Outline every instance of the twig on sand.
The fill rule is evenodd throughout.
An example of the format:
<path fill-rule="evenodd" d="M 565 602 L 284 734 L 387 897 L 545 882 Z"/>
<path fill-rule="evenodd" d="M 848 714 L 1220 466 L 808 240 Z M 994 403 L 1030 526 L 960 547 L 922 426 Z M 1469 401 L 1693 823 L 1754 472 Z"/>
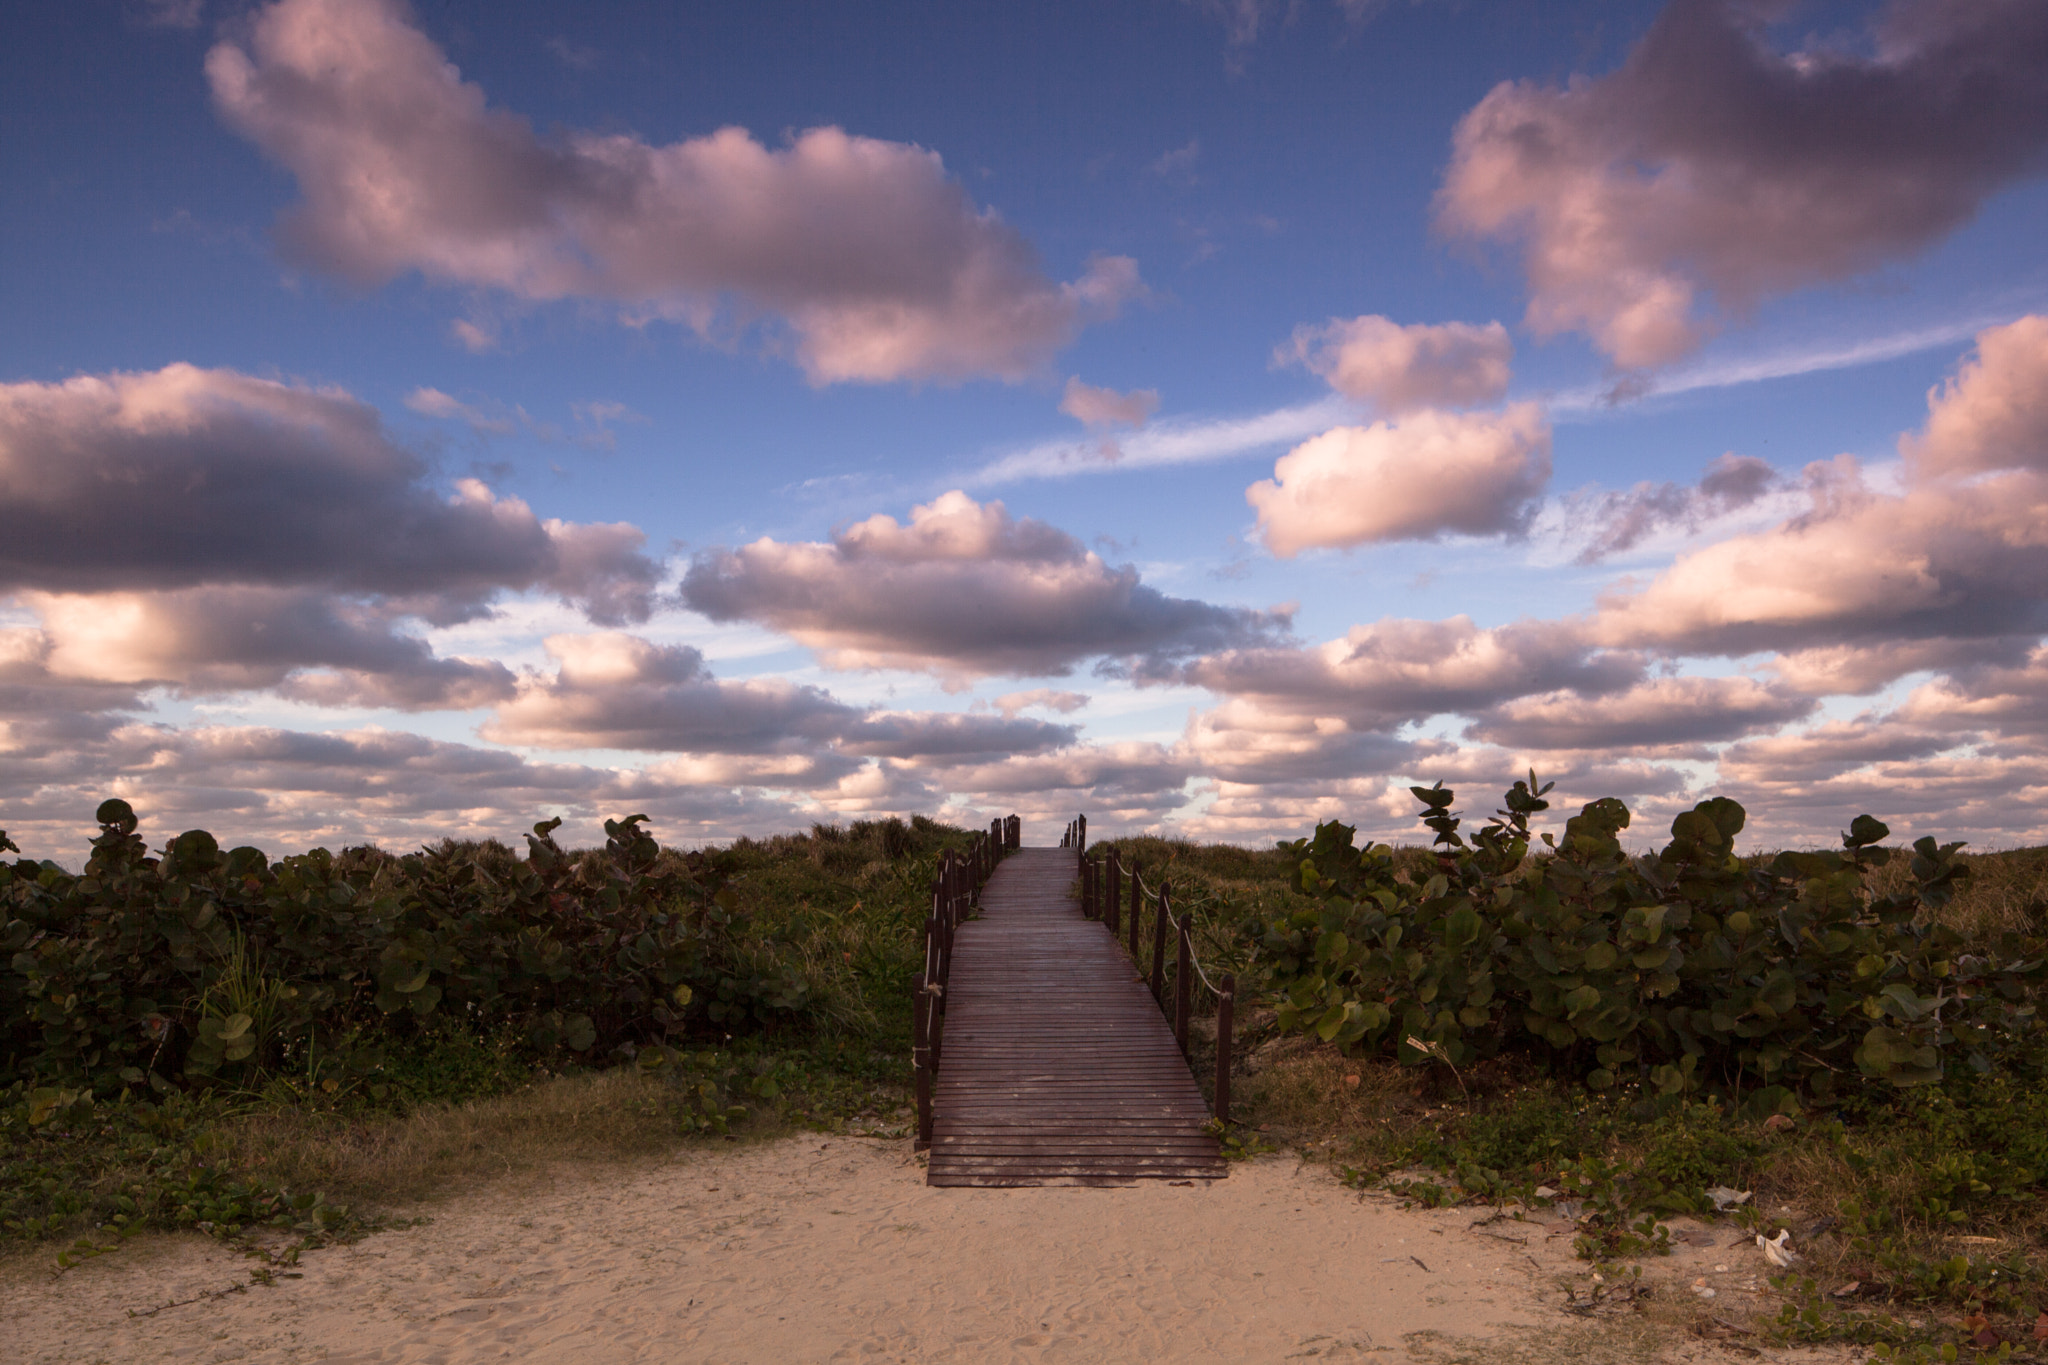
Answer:
<path fill-rule="evenodd" d="M 141 1318 L 152 1317 L 167 1310 L 203 1301 L 220 1299 L 232 1294 L 244 1293 L 249 1288 L 247 1282 L 233 1284 L 221 1290 L 203 1291 L 198 1295 L 185 1300 L 173 1301 L 145 1310 L 127 1309 L 127 1315 L 132 1318 Z"/>

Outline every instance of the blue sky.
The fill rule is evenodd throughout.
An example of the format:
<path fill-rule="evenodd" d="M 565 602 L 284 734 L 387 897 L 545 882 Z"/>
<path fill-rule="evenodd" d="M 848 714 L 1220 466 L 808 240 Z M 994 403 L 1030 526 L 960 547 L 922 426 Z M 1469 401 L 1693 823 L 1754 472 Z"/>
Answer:
<path fill-rule="evenodd" d="M 581 837 L 629 806 L 683 842 L 890 813 L 996 814 L 1260 842 L 1334 816 L 1405 835 L 1408 782 L 1444 779 L 1480 803 L 1532 764 L 1572 802 L 1622 795 L 1647 838 L 1693 799 L 1735 794 L 1764 843 L 1826 839 L 1858 812 L 1985 844 L 2048 839 L 2042 588 L 2048 577 L 2047 23 L 2032 4 L 1350 2 L 828 7 L 123 0 L 18 18 L 0 68 L 0 499 L 22 534 L 0 569 L 0 825 L 38 856 L 70 857 L 99 796 L 128 796 L 163 838 L 191 825 L 273 846 L 513 833 L 560 812 Z"/>

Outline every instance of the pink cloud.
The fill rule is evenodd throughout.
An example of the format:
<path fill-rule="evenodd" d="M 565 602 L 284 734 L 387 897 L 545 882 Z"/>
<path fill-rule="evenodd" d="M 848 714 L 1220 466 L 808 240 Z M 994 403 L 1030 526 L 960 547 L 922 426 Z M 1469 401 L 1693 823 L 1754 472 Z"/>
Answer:
<path fill-rule="evenodd" d="M 1539 406 L 1523 402 L 1498 413 L 1418 412 L 1400 422 L 1336 428 L 1299 445 L 1276 462 L 1275 477 L 1247 488 L 1246 499 L 1257 511 L 1260 537 L 1274 554 L 1288 559 L 1308 548 L 1353 546 L 1369 542 L 1435 539 L 1450 533 L 1477 536 L 1511 534 L 1523 528 L 1550 474 L 1550 430 Z"/>
<path fill-rule="evenodd" d="M 1159 395 L 1156 390 L 1136 390 L 1124 392 L 1084 384 L 1078 377 L 1069 377 L 1058 409 L 1091 427 L 1112 426 L 1141 427 L 1159 407 Z"/>
<path fill-rule="evenodd" d="M 1766 45 L 1763 25 L 1783 7 L 1724 0 L 1674 0 L 1615 73 L 1558 87 L 1526 81 L 1500 84 L 1460 121 L 1438 206 L 1441 223 L 1454 233 L 1522 242 L 1530 292 L 1527 323 L 1541 336 L 1577 329 L 1626 368 L 1666 364 L 1695 347 L 1709 326 L 1702 295 L 1738 310 L 1767 295 L 1857 274 L 1924 249 L 1967 222 L 1986 199 L 2018 178 L 2039 173 L 2048 144 L 2048 10 L 2030 0 L 1904 0 L 1882 7 L 1869 33 L 1870 57 L 1822 47 L 1782 54 Z"/>
<path fill-rule="evenodd" d="M 1903 438 L 1900 447 L 1916 472 L 1925 477 L 1964 476 L 1997 470 L 2026 469 L 2048 474 L 2048 379 L 2048 316 L 2029 315 L 2006 325 L 1987 329 L 1978 335 L 1976 350 L 1945 385 L 1929 393 L 1929 418 L 1922 432 Z"/>
<path fill-rule="evenodd" d="M 1969 485 L 1919 487 L 1902 496 L 1869 488 L 1852 461 L 1826 467 L 1811 514 L 1762 532 L 1735 536 L 1681 556 L 1646 586 L 1603 596 L 1593 632 L 1603 643 L 1623 647 L 1653 646 L 1679 652 L 1739 654 L 1762 649 L 1806 650 L 1839 644 L 1878 644 L 1908 638 L 1988 638 L 2040 631 L 2048 580 L 2048 476 L 2018 471 Z"/>
<path fill-rule="evenodd" d="M 838 755 L 833 781 L 858 766 L 857 758 L 923 759 L 952 765 L 996 754 L 1028 753 L 1068 745 L 1076 738 L 1074 729 L 1035 720 L 969 714 L 879 711 L 848 705 L 815 686 L 799 686 L 777 678 L 722 680 L 715 678 L 698 650 L 688 646 L 662 645 L 622 632 L 549 636 L 544 647 L 557 666 L 553 675 L 530 675 L 482 730 L 484 737 L 503 743 L 558 749 L 606 748 L 703 754 Z"/>
<path fill-rule="evenodd" d="M 54 676 L 170 689 L 187 696 L 269 690 L 296 699 L 335 705 L 421 710 L 469 709 L 508 699 L 514 691 L 511 671 L 493 660 L 437 657 L 428 642 L 398 628 L 408 612 L 391 604 L 345 598 L 316 589 L 229 585 L 144 593 L 24 594 L 24 602 L 40 617 L 47 666 Z"/>
<path fill-rule="evenodd" d="M 993 707 L 1007 717 L 1012 717 L 1027 709 L 1039 708 L 1063 714 L 1070 714 L 1086 707 L 1091 699 L 1084 693 L 1040 688 L 1001 695 L 994 699 Z"/>
<path fill-rule="evenodd" d="M 1915 641 L 1976 641 L 1981 652 L 2008 650 L 2015 639 L 2039 638 L 2048 615 L 2048 387 L 2048 319 L 2030 317 L 1980 333 L 1978 348 L 1950 382 L 1931 393 L 1928 424 L 1902 438 L 1906 479 L 1898 490 L 1872 483 L 1851 456 L 1809 466 L 1804 475 L 1810 510 L 1767 530 L 1734 536 L 1683 555 L 1645 586 L 1626 585 L 1603 597 L 1591 633 L 1607 645 L 1732 654 L 1770 648 L 1789 652 L 1788 668 L 1813 674 L 1801 687 L 1822 686 L 1832 671 L 1862 691 L 1877 683 L 1876 662 L 1892 658 L 1904 671 L 1955 661 L 1957 650 L 1908 645 Z"/>
<path fill-rule="evenodd" d="M 207 75 L 224 118 L 294 172 L 305 200 L 284 222 L 285 239 L 303 260 L 369 284 L 412 270 L 453 284 L 498 288 L 529 299 L 601 298 L 708 329 L 728 303 L 743 318 L 767 312 L 793 332 L 797 359 L 813 382 L 1019 378 L 1038 372 L 1087 320 L 1107 316 L 1140 289 L 1134 263 L 1123 257 L 1098 258 L 1079 281 L 1059 285 L 1045 278 L 1028 243 L 991 211 L 977 208 L 932 151 L 849 134 L 836 127 L 811 128 L 772 150 L 738 127 L 659 147 L 625 134 L 576 134 L 546 142 L 518 115 L 491 107 L 394 0 L 282 0 L 257 14 L 245 43 L 221 42 L 207 56 Z M 487 336 L 457 327 L 472 349 Z"/>
<path fill-rule="evenodd" d="M 1484 714 L 1467 732 L 1476 739 L 1525 750 L 1570 750 L 1620 748 L 1635 752 L 1729 740 L 1762 730 L 1773 730 L 1811 714 L 1817 704 L 1812 699 L 1744 677 L 1667 676 L 1646 679 L 1628 690 L 1590 697 L 1565 690 L 1515 698 Z"/>
<path fill-rule="evenodd" d="M 1472 714 L 1522 696 L 1567 688 L 1588 696 L 1629 688 L 1643 675 L 1641 656 L 1591 649 L 1580 623 L 1528 621 L 1484 629 L 1463 615 L 1437 621 L 1390 619 L 1354 627 L 1343 637 L 1303 649 L 1240 649 L 1199 659 L 1185 670 L 1185 679 L 1228 697 L 1257 699 L 1263 707 L 1314 717 L 1332 717 L 1356 729 L 1388 729 L 1441 714 Z"/>
<path fill-rule="evenodd" d="M 1384 316 L 1372 315 L 1332 320 L 1321 326 L 1298 326 L 1289 343 L 1275 350 L 1275 364 L 1301 363 L 1340 393 L 1369 402 L 1388 417 L 1429 407 L 1460 407 L 1495 402 L 1507 391 L 1513 347 L 1505 328 L 1497 321 L 1481 326 L 1465 323 L 1397 325 Z"/>
<path fill-rule="evenodd" d="M 1952 731 L 1982 729 L 2007 740 L 2024 737 L 2044 754 L 2048 749 L 2048 682 L 2048 646 L 2037 644 L 2024 660 L 2014 663 L 1986 662 L 1959 668 L 1916 689 L 1899 711 L 1903 722 Z"/>
<path fill-rule="evenodd" d="M 697 557 L 681 584 L 685 603 L 717 621 L 751 620 L 792 636 L 817 651 L 828 666 L 841 669 L 904 668 L 932 671 L 957 682 L 977 676 L 1062 674 L 1091 656 L 1126 661 L 1142 675 L 1155 675 L 1194 654 L 1285 637 L 1288 615 L 1170 597 L 1142 583 L 1134 567 L 1112 568 L 1068 534 L 1034 518 L 1012 518 L 1001 502 L 979 503 L 957 489 L 912 510 L 908 524 L 880 514 L 836 532 L 829 542 L 782 543 L 770 539 Z"/>

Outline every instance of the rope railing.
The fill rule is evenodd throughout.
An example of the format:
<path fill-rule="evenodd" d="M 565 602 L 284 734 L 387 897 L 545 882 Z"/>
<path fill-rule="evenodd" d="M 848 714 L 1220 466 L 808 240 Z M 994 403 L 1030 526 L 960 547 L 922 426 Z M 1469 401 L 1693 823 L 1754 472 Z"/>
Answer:
<path fill-rule="evenodd" d="M 1127 952 L 1143 975 L 1141 925 L 1150 899 L 1152 955 L 1148 986 L 1163 1011 L 1167 1011 L 1166 984 L 1167 935 L 1171 924 L 1176 943 L 1171 1016 L 1178 1045 L 1187 1054 L 1193 983 L 1198 978 L 1217 1000 L 1216 1067 L 1213 1112 L 1218 1121 L 1229 1123 L 1231 1094 L 1230 1075 L 1236 981 L 1234 973 L 1223 973 L 1220 984 L 1209 977 L 1194 950 L 1191 914 L 1174 915 L 1170 881 L 1162 878 L 1157 889 L 1146 886 L 1138 860 L 1124 868 L 1121 851 L 1112 845 L 1100 859 L 1086 856 L 1085 821 L 1084 815 L 1068 828 L 1070 835 L 1080 834 L 1083 917 L 1101 921 L 1114 940 L 1126 939 L 1124 907 L 1128 906 Z"/>
<path fill-rule="evenodd" d="M 949 850 L 940 857 L 932 886 L 932 913 L 924 923 L 924 969 L 916 978 L 913 995 L 913 1065 L 918 1128 L 914 1148 L 920 1152 L 931 1147 L 933 1128 L 933 1086 L 943 1041 L 946 989 L 952 964 L 956 931 L 974 907 L 980 891 L 1005 855 L 1021 846 L 1021 823 L 1018 816 L 994 819 L 985 833 L 978 831 L 965 852 Z"/>

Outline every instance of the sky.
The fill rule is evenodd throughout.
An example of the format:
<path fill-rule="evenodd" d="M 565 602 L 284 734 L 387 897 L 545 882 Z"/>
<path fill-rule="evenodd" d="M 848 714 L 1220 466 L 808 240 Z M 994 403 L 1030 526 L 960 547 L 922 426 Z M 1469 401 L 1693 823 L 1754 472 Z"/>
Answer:
<path fill-rule="evenodd" d="M 607 816 L 643 812 L 676 845 L 915 812 L 975 825 L 1015 811 L 1038 842 L 1084 811 L 1093 830 L 1264 844 L 1339 818 L 1377 839 L 1421 836 L 1409 787 L 1444 782 L 1476 822 L 1518 776 L 1554 782 L 1552 823 L 1600 796 L 1628 802 L 1639 847 L 1710 794 L 1745 805 L 1747 847 L 1829 844 L 1856 814 L 1983 848 L 2048 843 L 2048 11 L 2038 0 L 1107 0 L 991 5 L 338 0 L 94 0 L 11 12 L 0 81 L 0 824 L 28 855 L 76 863 L 101 798 L 129 799 L 154 844 L 196 827 L 271 851 L 517 835 L 546 817 L 586 844 Z"/>

